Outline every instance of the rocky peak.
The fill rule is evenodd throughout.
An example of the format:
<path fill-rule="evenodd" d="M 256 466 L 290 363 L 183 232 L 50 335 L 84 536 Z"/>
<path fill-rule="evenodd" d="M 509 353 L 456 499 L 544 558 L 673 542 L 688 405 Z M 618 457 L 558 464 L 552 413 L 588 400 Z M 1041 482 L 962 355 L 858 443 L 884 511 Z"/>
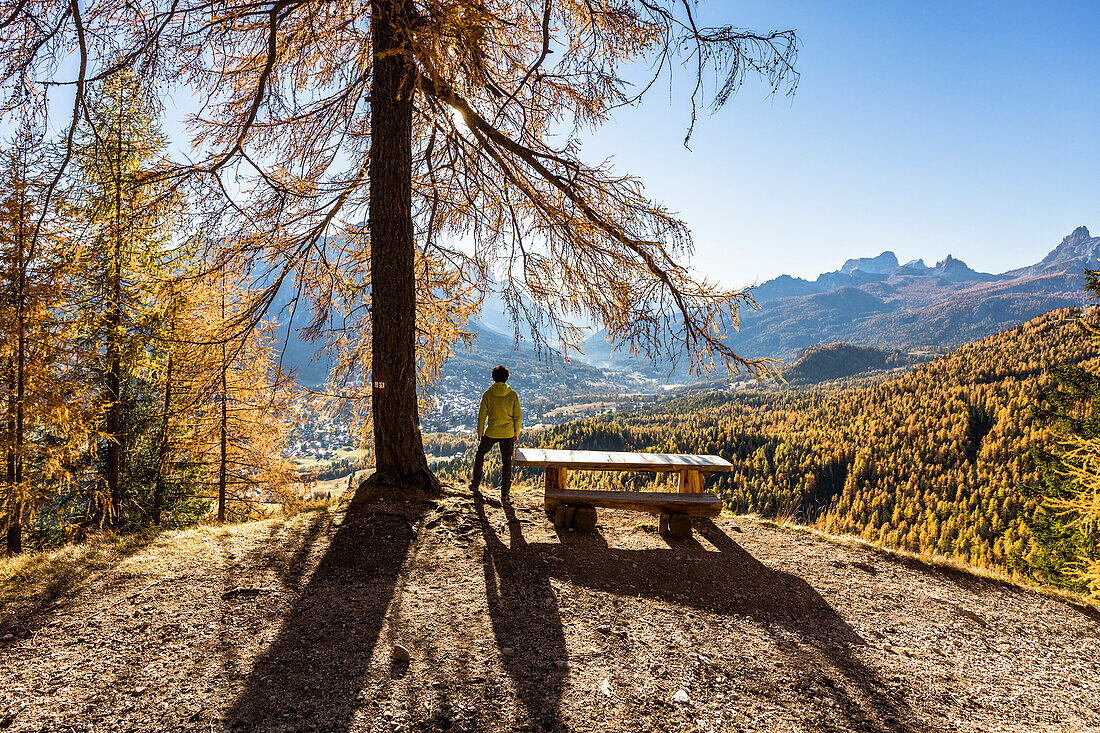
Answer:
<path fill-rule="evenodd" d="M 891 251 L 885 251 L 878 256 L 871 258 L 855 258 L 847 260 L 839 271 L 844 274 L 850 274 L 857 270 L 867 273 L 880 274 L 888 274 L 898 266 L 898 261 L 895 254 Z"/>
<path fill-rule="evenodd" d="M 1075 261 L 1083 262 L 1088 267 L 1100 260 L 1100 237 L 1092 237 L 1086 226 L 1079 226 L 1070 234 L 1063 239 L 1061 243 L 1044 258 L 1039 264 L 1043 268 L 1052 265 Z"/>

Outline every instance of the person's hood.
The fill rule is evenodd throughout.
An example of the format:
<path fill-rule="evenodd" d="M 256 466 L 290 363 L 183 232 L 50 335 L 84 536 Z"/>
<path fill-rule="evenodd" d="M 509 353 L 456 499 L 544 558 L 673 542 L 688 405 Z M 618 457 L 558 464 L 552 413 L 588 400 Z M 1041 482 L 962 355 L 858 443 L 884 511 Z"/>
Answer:
<path fill-rule="evenodd" d="M 496 397 L 502 397 L 506 396 L 513 391 L 505 382 L 495 382 L 488 390 L 490 394 Z"/>

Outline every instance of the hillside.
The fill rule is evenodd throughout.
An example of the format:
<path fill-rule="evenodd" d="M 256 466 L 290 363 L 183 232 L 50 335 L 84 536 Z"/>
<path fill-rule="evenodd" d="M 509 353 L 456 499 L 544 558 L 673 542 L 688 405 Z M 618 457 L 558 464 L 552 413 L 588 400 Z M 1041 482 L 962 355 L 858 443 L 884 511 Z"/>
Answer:
<path fill-rule="evenodd" d="M 782 373 L 785 380 L 792 383 L 808 384 L 851 376 L 872 370 L 903 366 L 909 363 L 909 357 L 902 352 L 842 343 L 831 343 L 812 346 L 801 351 L 795 360 L 783 368 Z"/>
<path fill-rule="evenodd" d="M 7 730 L 694 731 L 891 731 L 1092 730 L 1100 726 L 1100 621 L 1094 613 L 1016 586 L 910 562 L 743 518 L 722 518 L 701 527 L 694 541 L 666 543 L 641 516 L 602 511 L 599 534 L 556 534 L 539 509 L 539 495 L 519 493 L 514 513 L 462 493 L 419 508 L 387 505 L 308 513 L 292 519 L 163 534 L 148 544 L 115 550 L 72 547 L 53 557 L 28 558 L 15 578 L 10 564 L 0 566 L 0 726 Z M 409 660 L 393 659 L 398 644 L 409 650 Z"/>
<path fill-rule="evenodd" d="M 950 255 L 931 268 L 919 260 L 900 265 L 891 251 L 872 258 L 849 259 L 840 270 L 821 274 L 814 282 L 784 275 L 751 289 L 761 309 L 743 312 L 739 330 L 730 334 L 726 342 L 743 356 L 789 359 L 806 347 L 833 341 L 895 349 L 956 346 L 988 336 L 1055 309 L 1078 306 L 1085 300 L 1083 270 L 1100 267 L 1100 237 L 1092 237 L 1086 227 L 1078 227 L 1036 264 L 999 274 L 977 272 Z M 602 334 L 596 334 L 585 343 L 586 359 L 592 363 L 619 369 L 635 368 L 655 378 L 689 379 L 683 368 L 670 376 L 667 364 L 652 365 L 610 353 Z"/>
<path fill-rule="evenodd" d="M 1060 582 L 1064 578 L 1047 576 L 1032 548 L 1026 523 L 1034 505 L 1025 488 L 1037 480 L 1030 452 L 1043 433 L 1032 424 L 1030 406 L 1047 362 L 1100 363 L 1100 354 L 1081 337 L 1068 311 L 1056 311 L 1004 332 L 972 343 L 898 377 L 870 386 L 737 394 L 718 392 L 666 402 L 658 409 L 607 419 L 595 419 L 559 426 L 536 438 L 545 447 L 721 454 L 736 465 L 735 472 L 711 477 L 709 487 L 721 493 L 732 510 L 760 512 L 766 516 L 795 516 L 829 533 L 856 535 L 884 546 L 943 555 L 973 564 Z M 603 475 L 588 481 L 640 487 L 647 479 L 630 475 L 614 478 Z"/>

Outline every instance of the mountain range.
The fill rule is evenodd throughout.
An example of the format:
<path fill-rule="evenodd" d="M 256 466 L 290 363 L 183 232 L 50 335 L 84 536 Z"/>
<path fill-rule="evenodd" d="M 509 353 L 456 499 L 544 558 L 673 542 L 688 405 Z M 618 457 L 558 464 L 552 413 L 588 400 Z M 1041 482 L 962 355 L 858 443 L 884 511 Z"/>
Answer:
<path fill-rule="evenodd" d="M 1081 305 L 1085 300 L 1083 270 L 1100 268 L 1100 240 L 1081 225 L 1036 264 L 999 274 L 978 272 L 950 255 L 930 268 L 920 259 L 901 264 L 891 250 L 877 256 L 847 260 L 840 269 L 822 274 L 812 281 L 783 275 L 750 289 L 761 308 L 743 311 L 740 331 L 732 332 L 726 341 L 742 357 L 791 359 L 808 346 L 836 342 L 904 349 L 941 348 L 963 344 L 998 332 L 1055 309 Z M 687 378 L 681 366 L 674 370 L 667 364 L 651 364 L 611 354 L 602 331 L 585 342 L 585 356 L 591 363 L 612 368 L 632 369 L 674 381 Z"/>
<path fill-rule="evenodd" d="M 930 268 L 920 258 L 901 264 L 890 250 L 873 257 L 847 259 L 841 267 L 811 280 L 782 275 L 750 289 L 760 308 L 742 312 L 741 329 L 725 339 L 738 354 L 750 358 L 768 357 L 791 360 L 807 347 L 838 342 L 895 349 L 944 349 L 988 336 L 1055 309 L 1081 305 L 1085 300 L 1083 271 L 1088 268 L 1100 269 L 1100 240 L 1081 225 L 1036 264 L 997 274 L 978 272 L 950 254 Z M 470 374 L 485 372 L 497 363 L 514 363 L 529 371 L 539 365 L 529 340 L 515 341 L 515 331 L 500 296 L 487 295 L 479 319 L 470 325 L 478 340 L 472 349 L 460 348 L 443 373 Z M 571 382 L 580 390 L 592 379 L 606 387 L 609 370 L 623 371 L 665 382 L 691 381 L 683 360 L 676 366 L 611 353 L 601 330 L 584 341 L 584 352 L 574 364 L 538 370 L 547 387 L 564 387 Z M 301 341 L 295 331 L 287 343 L 282 363 L 295 368 L 300 382 L 316 386 L 322 383 L 327 373 L 327 360 L 313 360 L 315 347 Z M 279 298 L 273 311 L 277 312 L 287 298 Z"/>

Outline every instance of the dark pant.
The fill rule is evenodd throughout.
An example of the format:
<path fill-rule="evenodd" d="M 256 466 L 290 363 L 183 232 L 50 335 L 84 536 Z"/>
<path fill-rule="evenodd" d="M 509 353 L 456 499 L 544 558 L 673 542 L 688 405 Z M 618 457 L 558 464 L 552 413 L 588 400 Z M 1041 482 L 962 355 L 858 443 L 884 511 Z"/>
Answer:
<path fill-rule="evenodd" d="M 495 443 L 499 443 L 502 460 L 502 469 L 501 488 L 502 492 L 507 492 L 510 488 L 512 476 L 513 456 L 515 438 L 491 438 L 484 435 L 480 440 L 475 457 L 471 486 L 475 489 L 479 487 L 482 479 L 484 458 Z"/>

